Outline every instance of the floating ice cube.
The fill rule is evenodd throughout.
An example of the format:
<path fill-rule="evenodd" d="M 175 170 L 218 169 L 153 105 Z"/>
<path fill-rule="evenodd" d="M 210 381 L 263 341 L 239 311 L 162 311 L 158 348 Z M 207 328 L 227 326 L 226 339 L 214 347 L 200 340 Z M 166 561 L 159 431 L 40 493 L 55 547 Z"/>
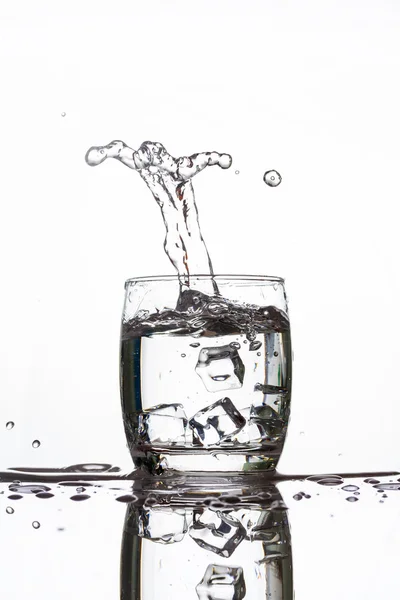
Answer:
<path fill-rule="evenodd" d="M 193 431 L 195 439 L 205 446 L 216 445 L 223 441 L 227 438 L 238 433 L 245 424 L 246 420 L 235 407 L 229 398 L 224 398 L 201 410 L 190 419 L 189 424 Z"/>
<path fill-rule="evenodd" d="M 201 514 L 195 514 L 193 522 L 189 530 L 189 534 L 196 543 L 205 550 L 211 551 L 226 558 L 230 557 L 233 552 L 246 536 L 246 530 L 238 520 L 219 511 L 215 512 L 208 509 Z"/>
<path fill-rule="evenodd" d="M 138 520 L 138 536 L 142 537 L 161 544 L 169 544 L 181 541 L 188 530 L 188 521 L 185 509 L 157 508 L 144 508 L 139 511 Z"/>
<path fill-rule="evenodd" d="M 172 445 L 185 443 L 186 438 L 187 418 L 184 410 L 182 404 L 165 404 L 156 406 L 139 415 L 138 428 L 138 433 L 141 441 L 149 443 L 167 443 Z"/>
<path fill-rule="evenodd" d="M 215 392 L 232 389 L 238 389 L 242 387 L 245 372 L 245 368 L 237 349 L 231 345 L 224 345 L 226 346 L 202 348 L 200 351 L 198 361 L 196 367 L 196 371 L 202 380 L 207 390 L 211 392 Z"/>
<path fill-rule="evenodd" d="M 199 600 L 242 600 L 246 594 L 246 588 L 242 567 L 221 566 L 212 564 L 208 566 L 201 582 L 196 586 L 196 590 Z"/>

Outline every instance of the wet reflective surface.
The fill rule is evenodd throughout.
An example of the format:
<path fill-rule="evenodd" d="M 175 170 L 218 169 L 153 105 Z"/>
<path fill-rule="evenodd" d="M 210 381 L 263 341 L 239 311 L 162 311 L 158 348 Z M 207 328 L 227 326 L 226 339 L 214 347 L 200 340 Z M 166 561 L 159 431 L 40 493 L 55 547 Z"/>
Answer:
<path fill-rule="evenodd" d="M 400 474 L 364 474 L 360 476 L 318 475 L 294 478 L 279 476 L 273 481 L 253 475 L 230 477 L 194 477 L 144 478 L 121 472 L 111 465 L 91 464 L 38 472 L 14 469 L 2 473 L 0 484 L 0 556 L 2 567 L 2 586 L 9 598 L 19 598 L 27 594 L 34 599 L 55 598 L 67 598 L 76 593 L 73 583 L 79 580 L 80 594 L 98 598 L 199 600 L 291 599 L 295 589 L 296 599 L 336 598 L 339 584 L 341 598 L 391 597 L 396 583 L 396 560 L 400 547 L 400 534 L 395 526 L 400 512 Z M 371 580 L 365 574 L 375 568 L 380 574 Z M 326 585 L 335 572 L 336 584 Z M 71 576 L 65 578 L 66 567 Z"/>

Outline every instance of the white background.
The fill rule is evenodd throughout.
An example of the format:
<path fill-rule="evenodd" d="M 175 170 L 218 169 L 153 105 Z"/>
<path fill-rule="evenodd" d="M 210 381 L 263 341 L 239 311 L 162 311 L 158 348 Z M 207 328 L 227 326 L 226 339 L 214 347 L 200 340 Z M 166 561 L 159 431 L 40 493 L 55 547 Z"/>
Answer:
<path fill-rule="evenodd" d="M 400 444 L 396 424 L 400 416 L 398 385 L 400 276 L 398 266 L 399 120 L 400 4 L 390 1 L 270 1 L 136 2 L 91 1 L 2 3 L 0 42 L 2 70 L 1 121 L 1 298 L 0 327 L 1 469 L 13 466 L 59 466 L 79 462 L 107 462 L 130 468 L 120 416 L 118 374 L 119 327 L 126 277 L 174 272 L 162 249 L 163 226 L 159 210 L 140 177 L 112 160 L 93 170 L 83 162 L 87 147 L 119 138 L 136 148 L 145 139 L 160 140 L 175 155 L 213 149 L 231 153 L 235 162 L 230 170 L 210 169 L 194 180 L 202 228 L 217 273 L 261 273 L 285 276 L 290 305 L 295 358 L 292 421 L 281 470 L 287 473 L 398 469 Z M 275 190 L 263 184 L 263 172 L 272 167 L 282 173 L 283 183 Z M 31 449 L 32 439 L 42 440 L 40 449 Z M 4 429 L 9 419 L 17 423 L 11 432 Z"/>
<path fill-rule="evenodd" d="M 108 462 L 130 469 L 120 415 L 118 379 L 119 328 L 125 278 L 174 272 L 162 250 L 163 227 L 158 208 L 139 177 L 112 160 L 94 170 L 86 166 L 83 156 L 89 146 L 120 138 L 135 148 L 146 139 L 161 141 L 174 156 L 213 149 L 233 154 L 232 170 L 210 169 L 195 179 L 202 228 L 217 273 L 275 274 L 286 278 L 295 356 L 292 418 L 287 446 L 279 468 L 286 473 L 334 472 L 400 469 L 398 365 L 400 358 L 400 278 L 398 264 L 400 4 L 392 0 L 286 0 L 120 1 L 90 0 L 4 2 L 0 4 L 1 109 L 0 246 L 1 265 L 0 358 L 0 469 L 16 466 L 60 466 L 81 462 Z M 329 503 L 319 514 L 310 503 L 307 517 L 292 518 L 298 599 L 326 598 L 394 597 L 397 538 L 390 532 L 399 510 L 389 511 L 381 505 L 346 504 L 346 519 L 328 521 Z M 27 514 L 27 522 L 10 521 L 2 543 L 4 597 L 20 599 L 26 587 L 31 598 L 86 596 L 97 590 L 96 598 L 118 597 L 118 548 L 124 508 L 110 516 L 77 502 L 69 536 L 61 549 L 42 529 L 26 534 L 37 513 Z M 277 189 L 267 188 L 262 179 L 264 171 L 275 167 L 284 179 Z M 371 545 L 378 522 L 381 535 L 373 551 Z M 13 431 L 4 429 L 8 420 L 16 421 Z M 40 449 L 30 447 L 33 439 L 41 439 Z M 69 574 L 68 583 L 62 583 L 63 566 Z"/>

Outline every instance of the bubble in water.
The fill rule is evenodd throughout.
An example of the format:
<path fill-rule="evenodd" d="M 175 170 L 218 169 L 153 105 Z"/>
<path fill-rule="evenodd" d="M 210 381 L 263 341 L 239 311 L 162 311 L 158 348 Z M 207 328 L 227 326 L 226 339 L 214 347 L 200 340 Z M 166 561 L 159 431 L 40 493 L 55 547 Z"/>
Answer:
<path fill-rule="evenodd" d="M 342 487 L 342 489 L 345 491 L 351 492 L 355 492 L 359 490 L 359 487 L 354 485 L 347 485 Z"/>
<path fill-rule="evenodd" d="M 35 529 L 39 529 L 40 527 L 40 523 L 37 521 L 33 521 L 32 523 L 32 527 Z"/>
<path fill-rule="evenodd" d="M 295 494 L 293 497 L 294 500 L 298 501 L 302 500 L 303 496 L 302 494 Z"/>
<path fill-rule="evenodd" d="M 190 344 L 191 347 L 196 348 L 200 346 L 200 343 L 194 343 Z"/>
<path fill-rule="evenodd" d="M 41 443 L 39 440 L 34 440 L 32 443 L 32 447 L 35 448 L 35 449 L 40 447 Z"/>
<path fill-rule="evenodd" d="M 10 421 L 6 423 L 6 429 L 9 430 L 13 429 L 15 424 L 13 421 Z"/>
<path fill-rule="evenodd" d="M 14 509 L 12 507 L 8 507 L 7 506 L 6 511 L 8 514 L 12 514 L 14 513 Z"/>
<path fill-rule="evenodd" d="M 64 117 L 66 116 L 66 112 L 61 112 L 61 116 Z"/>
<path fill-rule="evenodd" d="M 90 498 L 90 495 L 84 494 L 79 494 L 70 497 L 70 500 L 77 501 L 82 501 L 86 500 Z"/>
<path fill-rule="evenodd" d="M 183 352 L 181 355 L 182 358 L 185 358 L 186 356 L 185 352 L 184 354 Z"/>
<path fill-rule="evenodd" d="M 282 179 L 281 175 L 275 170 L 269 170 L 264 173 L 263 179 L 266 184 L 271 187 L 275 187 L 279 185 L 281 183 Z"/>
<path fill-rule="evenodd" d="M 358 501 L 359 499 L 357 497 L 351 496 L 349 497 L 348 497 L 345 499 L 349 502 L 352 502 L 353 503 Z"/>
<path fill-rule="evenodd" d="M 237 170 L 236 169 L 235 174 L 239 174 L 240 172 L 241 171 Z"/>
<path fill-rule="evenodd" d="M 276 351 L 274 351 L 274 357 L 278 357 L 279 353 Z"/>

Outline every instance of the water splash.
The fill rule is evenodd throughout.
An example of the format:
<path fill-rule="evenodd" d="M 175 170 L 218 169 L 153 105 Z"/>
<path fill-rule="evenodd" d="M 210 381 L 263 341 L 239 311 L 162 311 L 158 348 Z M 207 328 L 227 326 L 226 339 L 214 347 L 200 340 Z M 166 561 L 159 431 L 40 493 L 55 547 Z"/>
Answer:
<path fill-rule="evenodd" d="M 209 166 L 217 165 L 224 170 L 232 165 L 232 157 L 228 154 L 223 154 L 216 152 L 207 152 L 176 158 L 169 154 L 161 143 L 145 141 L 136 152 L 121 140 L 115 140 L 104 146 L 93 146 L 87 152 L 85 158 L 88 165 L 97 166 L 109 158 L 114 158 L 133 170 L 138 171 L 152 193 L 161 210 L 166 230 L 164 248 L 178 275 L 183 286 L 190 287 L 190 273 L 213 275 L 212 264 L 200 228 L 192 180 L 195 175 Z"/>

